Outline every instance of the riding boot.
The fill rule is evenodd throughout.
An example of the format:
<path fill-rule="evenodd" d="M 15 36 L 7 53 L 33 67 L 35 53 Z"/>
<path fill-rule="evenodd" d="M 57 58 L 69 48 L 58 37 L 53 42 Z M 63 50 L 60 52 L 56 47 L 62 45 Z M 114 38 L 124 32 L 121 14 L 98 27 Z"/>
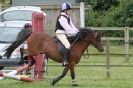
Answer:
<path fill-rule="evenodd" d="M 64 54 L 64 56 L 63 61 L 64 59 L 63 66 L 69 65 L 68 64 L 68 57 L 69 49 L 65 49 Z"/>

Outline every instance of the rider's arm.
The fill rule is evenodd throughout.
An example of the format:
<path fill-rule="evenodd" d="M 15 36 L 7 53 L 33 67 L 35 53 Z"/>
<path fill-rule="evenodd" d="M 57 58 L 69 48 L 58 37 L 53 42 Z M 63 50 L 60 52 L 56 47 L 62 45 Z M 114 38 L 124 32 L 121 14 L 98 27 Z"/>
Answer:
<path fill-rule="evenodd" d="M 70 24 L 73 29 L 77 32 L 79 32 L 79 31 L 74 25 L 71 19 L 70 20 Z"/>
<path fill-rule="evenodd" d="M 67 19 L 65 17 L 61 16 L 59 20 L 59 21 L 61 25 L 65 30 L 66 34 L 71 35 L 73 35 L 77 33 L 68 23 Z"/>

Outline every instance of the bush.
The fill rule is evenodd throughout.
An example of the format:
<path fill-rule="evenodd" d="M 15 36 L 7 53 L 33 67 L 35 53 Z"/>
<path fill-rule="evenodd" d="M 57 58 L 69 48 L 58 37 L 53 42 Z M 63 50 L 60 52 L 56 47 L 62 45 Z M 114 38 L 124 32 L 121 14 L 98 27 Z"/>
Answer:
<path fill-rule="evenodd" d="M 91 9 L 88 10 L 85 15 L 86 15 L 85 24 L 88 28 L 89 26 L 98 27 L 133 27 L 133 0 L 88 0 L 87 3 L 87 4 L 91 5 Z M 121 31 L 105 31 L 104 34 L 104 36 L 116 36 L 120 37 L 124 36 L 124 33 Z M 133 36 L 133 31 L 130 31 L 130 36 Z"/>

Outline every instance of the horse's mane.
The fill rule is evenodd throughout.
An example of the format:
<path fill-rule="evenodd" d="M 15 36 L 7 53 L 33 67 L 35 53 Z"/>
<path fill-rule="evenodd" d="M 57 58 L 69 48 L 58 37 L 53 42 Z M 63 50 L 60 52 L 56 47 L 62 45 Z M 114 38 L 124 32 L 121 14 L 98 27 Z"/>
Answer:
<path fill-rule="evenodd" d="M 80 30 L 79 28 L 80 32 L 85 33 L 86 32 L 91 33 L 95 31 L 89 28 L 80 28 Z"/>
<path fill-rule="evenodd" d="M 91 34 L 95 32 L 95 31 L 89 28 L 81 28 L 79 29 L 80 35 L 81 36 L 83 37 L 81 38 L 85 38 L 86 36 Z"/>

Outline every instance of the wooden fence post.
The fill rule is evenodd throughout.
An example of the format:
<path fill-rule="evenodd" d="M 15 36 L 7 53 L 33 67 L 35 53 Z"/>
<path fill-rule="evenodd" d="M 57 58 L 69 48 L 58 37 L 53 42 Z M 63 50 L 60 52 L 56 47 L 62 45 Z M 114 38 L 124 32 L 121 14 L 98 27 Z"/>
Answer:
<path fill-rule="evenodd" d="M 126 63 L 129 59 L 129 29 L 126 27 L 124 31 L 124 35 L 125 39 L 124 38 L 125 44 L 125 61 Z"/>
<path fill-rule="evenodd" d="M 106 39 L 106 78 L 109 79 L 110 77 L 110 50 L 109 45 L 110 47 L 110 43 L 109 39 Z"/>

